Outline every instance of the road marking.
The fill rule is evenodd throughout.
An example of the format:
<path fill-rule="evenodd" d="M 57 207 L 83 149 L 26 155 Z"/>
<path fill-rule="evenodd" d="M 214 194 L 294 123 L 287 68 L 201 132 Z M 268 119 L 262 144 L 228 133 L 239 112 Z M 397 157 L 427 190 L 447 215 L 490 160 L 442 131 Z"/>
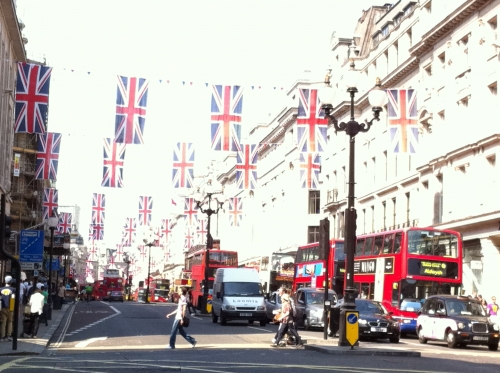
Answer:
<path fill-rule="evenodd" d="M 81 348 L 86 347 L 91 343 L 98 341 L 103 341 L 107 339 L 107 337 L 98 337 L 96 338 L 91 338 L 84 341 L 80 342 L 75 345 L 75 348 Z"/>
<path fill-rule="evenodd" d="M 4 364 L 0 365 L 0 372 L 17 366 L 18 363 L 21 363 L 27 360 L 31 359 L 31 357 L 23 357 L 25 358 L 17 359 L 13 360 Z"/>
<path fill-rule="evenodd" d="M 276 333 L 276 331 L 271 331 L 268 329 L 255 327 L 251 326 L 247 326 L 247 328 L 253 329 L 261 331 L 264 331 L 270 333 Z"/>

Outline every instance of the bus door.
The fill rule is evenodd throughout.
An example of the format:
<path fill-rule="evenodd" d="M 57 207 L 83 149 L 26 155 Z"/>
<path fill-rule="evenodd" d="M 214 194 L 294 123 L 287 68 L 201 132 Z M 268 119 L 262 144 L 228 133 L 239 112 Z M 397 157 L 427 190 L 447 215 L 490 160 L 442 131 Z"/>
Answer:
<path fill-rule="evenodd" d="M 385 257 L 381 257 L 376 259 L 375 279 L 374 290 L 374 295 L 373 299 L 380 302 L 384 301 L 383 297 L 384 293 L 385 267 Z"/>

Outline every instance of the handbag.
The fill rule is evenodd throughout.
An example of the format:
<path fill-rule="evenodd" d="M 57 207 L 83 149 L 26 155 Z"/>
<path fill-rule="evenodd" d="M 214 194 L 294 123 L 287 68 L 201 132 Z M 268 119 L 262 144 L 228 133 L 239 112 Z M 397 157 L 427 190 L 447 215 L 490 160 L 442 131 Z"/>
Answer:
<path fill-rule="evenodd" d="M 24 314 L 26 315 L 30 315 L 31 313 L 31 307 L 30 305 L 26 305 L 24 308 Z"/>
<path fill-rule="evenodd" d="M 188 317 L 184 316 L 182 320 L 183 320 L 183 324 L 182 325 L 183 327 L 187 327 L 189 326 L 190 320 Z"/>

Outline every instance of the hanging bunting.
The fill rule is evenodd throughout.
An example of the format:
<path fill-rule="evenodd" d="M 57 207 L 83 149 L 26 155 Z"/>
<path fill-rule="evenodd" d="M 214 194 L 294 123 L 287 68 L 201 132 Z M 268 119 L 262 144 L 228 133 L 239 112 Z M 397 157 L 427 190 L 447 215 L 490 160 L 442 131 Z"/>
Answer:
<path fill-rule="evenodd" d="M 149 226 L 151 225 L 152 215 L 153 201 L 153 197 L 147 196 L 140 196 L 139 199 L 139 225 L 142 226 Z"/>
<path fill-rule="evenodd" d="M 311 153 L 326 152 L 327 142 L 327 137 L 328 119 L 325 118 L 318 95 L 318 91 L 314 89 L 299 89 L 299 101 L 296 124 L 298 148 L 300 152 Z"/>
<path fill-rule="evenodd" d="M 48 108 L 50 80 L 52 69 L 51 67 L 34 64 L 24 63 L 17 63 L 17 70 L 18 74 L 17 77 L 15 101 L 15 133 L 31 133 L 44 134 L 46 131 L 46 125 L 48 117 Z"/>
<path fill-rule="evenodd" d="M 58 193 L 57 189 L 53 188 L 45 188 L 44 190 L 43 203 L 43 214 L 42 219 L 45 220 L 52 216 L 54 209 L 58 209 Z"/>
<path fill-rule="evenodd" d="M 388 99 L 388 104 L 387 109 L 390 140 L 390 145 L 393 153 L 416 153 L 418 146 L 417 98 L 416 90 L 412 89 L 387 89 Z"/>
<path fill-rule="evenodd" d="M 119 188 L 123 188 L 123 173 L 125 154 L 125 144 L 118 144 L 114 142 L 109 138 L 104 138 L 104 144 L 103 177 L 101 186 L 106 187 Z"/>
<path fill-rule="evenodd" d="M 187 225 L 186 224 L 185 231 L 185 236 L 184 247 L 185 249 L 189 249 L 195 244 L 194 241 L 193 226 Z"/>
<path fill-rule="evenodd" d="M 229 203 L 229 210 L 228 208 L 230 226 L 240 226 L 243 216 L 243 199 L 239 197 L 231 197 L 233 198 L 229 198 L 228 205 Z"/>
<path fill-rule="evenodd" d="M 223 151 L 235 151 L 239 150 L 241 133 L 241 129 L 243 88 L 239 86 L 231 86 L 213 85 L 211 103 L 211 146 L 212 150 Z"/>
<path fill-rule="evenodd" d="M 177 143 L 174 148 L 173 154 L 172 177 L 173 188 L 191 188 L 193 184 L 194 172 L 194 163 L 195 157 L 194 144 L 190 143 Z"/>
<path fill-rule="evenodd" d="M 242 144 L 241 149 L 237 152 L 236 167 L 236 184 L 237 188 L 242 189 L 255 189 L 257 185 L 257 168 L 258 152 L 258 148 L 257 144 Z"/>
<path fill-rule="evenodd" d="M 104 225 L 105 211 L 105 194 L 93 193 L 92 208 L 92 224 L 100 224 Z"/>
<path fill-rule="evenodd" d="M 204 219 L 199 219 L 196 226 L 196 230 L 197 238 L 196 240 L 198 244 L 202 244 L 202 245 L 207 243 L 207 233 L 208 235 L 207 226 L 207 219 L 203 218 Z"/>
<path fill-rule="evenodd" d="M 185 198 L 184 207 L 184 214 L 185 220 L 187 225 L 191 226 L 195 226 L 197 221 L 198 207 L 196 201 L 192 198 Z"/>
<path fill-rule="evenodd" d="M 57 133 L 47 133 L 42 135 L 37 135 L 38 140 L 37 143 L 37 151 L 36 170 L 35 179 L 53 180 L 57 180 L 57 173 L 61 140 L 61 134 Z"/>
<path fill-rule="evenodd" d="M 134 144 L 144 144 L 143 136 L 145 123 L 148 89 L 148 80 L 140 78 L 118 76 L 117 96 L 116 103 L 115 136 L 115 143 Z"/>
<path fill-rule="evenodd" d="M 104 225 L 102 224 L 91 224 L 92 228 L 92 239 L 97 241 L 101 241 L 104 240 Z"/>

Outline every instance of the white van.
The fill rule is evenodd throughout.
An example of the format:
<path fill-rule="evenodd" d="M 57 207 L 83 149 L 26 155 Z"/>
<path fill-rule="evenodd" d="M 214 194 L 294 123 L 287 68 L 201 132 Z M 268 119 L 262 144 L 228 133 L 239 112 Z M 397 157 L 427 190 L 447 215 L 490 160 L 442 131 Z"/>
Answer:
<path fill-rule="evenodd" d="M 265 326 L 267 322 L 266 310 L 264 298 L 260 285 L 260 279 L 257 270 L 253 268 L 219 268 L 217 270 L 214 282 L 212 302 L 212 319 L 213 323 L 217 323 L 219 316 L 221 325 L 226 325 L 227 321 L 236 320 L 248 320 L 250 324 L 255 321 L 259 321 L 261 326 Z"/>

